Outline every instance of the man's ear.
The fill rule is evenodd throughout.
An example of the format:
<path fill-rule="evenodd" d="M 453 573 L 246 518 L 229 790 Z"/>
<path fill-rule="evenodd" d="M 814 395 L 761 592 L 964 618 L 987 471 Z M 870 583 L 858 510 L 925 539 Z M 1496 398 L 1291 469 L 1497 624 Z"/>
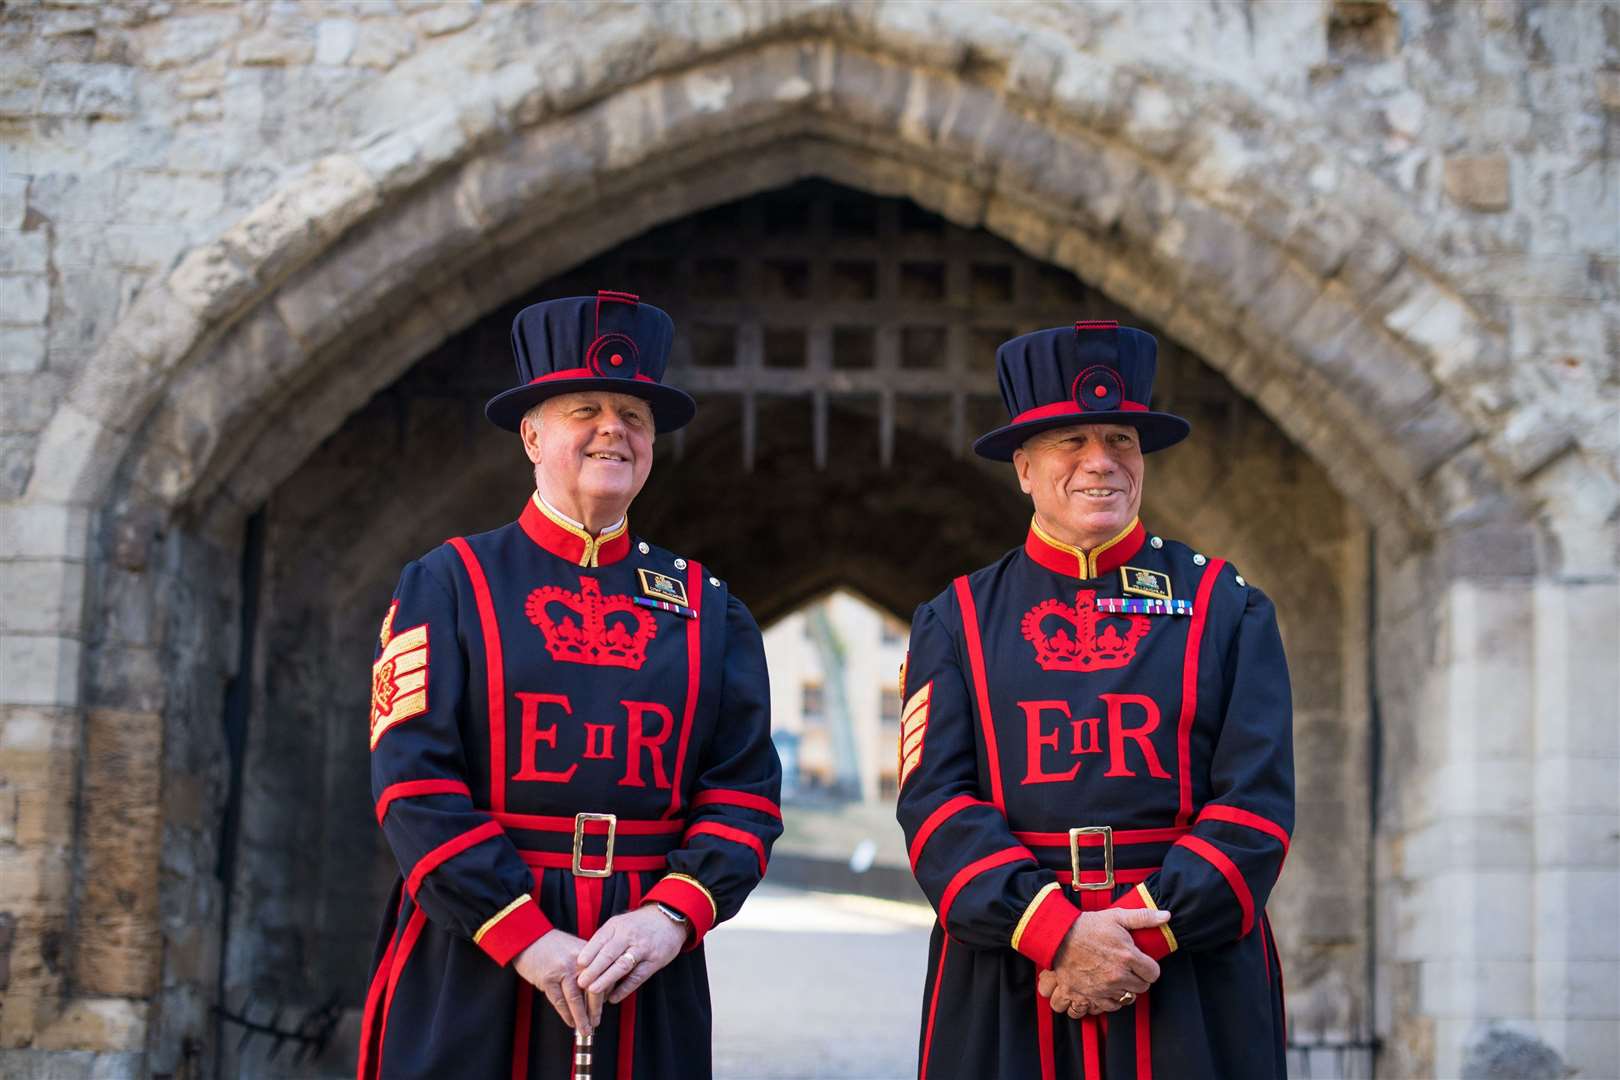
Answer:
<path fill-rule="evenodd" d="M 520 435 L 526 455 L 532 464 L 538 465 L 541 461 L 540 427 L 538 409 L 524 416 L 520 422 Z"/>
<path fill-rule="evenodd" d="M 1022 491 L 1026 494 L 1031 494 L 1032 486 L 1029 475 L 1032 462 L 1030 457 L 1024 449 L 1020 447 L 1014 451 L 1012 462 Z"/>

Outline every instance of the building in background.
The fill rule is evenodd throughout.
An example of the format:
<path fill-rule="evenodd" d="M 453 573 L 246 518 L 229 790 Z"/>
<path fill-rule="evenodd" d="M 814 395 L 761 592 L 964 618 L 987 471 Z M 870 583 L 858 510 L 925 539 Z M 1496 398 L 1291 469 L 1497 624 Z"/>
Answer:
<path fill-rule="evenodd" d="M 892 806 L 896 793 L 900 703 L 898 677 L 905 656 L 908 627 L 848 590 L 837 590 L 800 608 L 765 629 L 764 637 L 771 679 L 773 734 L 784 763 L 784 801 L 854 801 Z"/>

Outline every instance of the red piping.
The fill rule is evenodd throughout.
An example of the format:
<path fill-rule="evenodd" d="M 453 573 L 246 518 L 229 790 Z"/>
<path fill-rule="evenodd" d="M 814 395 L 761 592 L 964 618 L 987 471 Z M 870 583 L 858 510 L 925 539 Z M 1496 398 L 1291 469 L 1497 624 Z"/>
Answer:
<path fill-rule="evenodd" d="M 1290 844 L 1289 834 L 1278 824 L 1262 816 L 1243 809 L 1225 804 L 1206 804 L 1199 813 L 1197 821 L 1217 820 L 1248 827 L 1267 834 L 1280 842 L 1285 858 Z"/>
<path fill-rule="evenodd" d="M 700 563 L 692 560 L 688 566 L 688 595 L 693 617 L 686 620 L 688 679 L 687 693 L 683 711 L 682 727 L 673 778 L 670 804 L 665 813 L 666 818 L 674 816 L 679 809 L 682 791 L 681 779 L 701 683 L 701 642 L 700 619 L 702 604 L 702 576 Z M 762 853 L 762 874 L 764 857 Z"/>
<path fill-rule="evenodd" d="M 1021 846 L 1015 845 L 974 861 L 957 872 L 942 894 L 938 914 L 942 926 L 947 924 L 948 915 L 956 897 L 972 880 L 981 874 L 997 867 L 1019 861 L 1035 861 L 1031 852 Z"/>
<path fill-rule="evenodd" d="M 1201 641 L 1208 612 L 1210 593 L 1226 560 L 1214 559 L 1209 562 L 1199 584 L 1193 614 L 1190 619 L 1183 671 L 1181 712 L 1178 723 L 1178 768 L 1180 803 L 1176 825 L 1187 825 L 1192 818 L 1192 776 L 1190 766 L 1190 736 L 1197 709 L 1197 684 Z"/>
<path fill-rule="evenodd" d="M 720 789 L 707 789 L 697 793 L 691 805 L 694 810 L 707 805 L 729 805 L 761 812 L 781 821 L 782 815 L 779 805 L 766 798 L 749 793 Z"/>
<path fill-rule="evenodd" d="M 957 813 L 971 806 L 988 806 L 989 804 L 966 795 L 957 795 L 942 804 L 926 818 L 913 839 L 909 853 L 911 868 L 914 874 L 923 848 L 936 830 Z"/>
<path fill-rule="evenodd" d="M 386 787 L 377 802 L 375 813 L 379 824 L 383 823 L 388 809 L 392 802 L 401 798 L 418 797 L 437 794 L 458 794 L 472 797 L 468 784 L 458 780 L 442 779 L 419 780 L 399 782 Z"/>
<path fill-rule="evenodd" d="M 1245 936 L 1253 929 L 1254 917 L 1254 907 L 1252 895 L 1240 871 L 1227 855 L 1215 846 L 1195 835 L 1188 835 L 1177 844 L 1202 857 L 1221 873 L 1232 890 L 1242 912 L 1241 936 Z"/>
<path fill-rule="evenodd" d="M 750 847 L 757 856 L 761 877 L 765 874 L 767 867 L 767 857 L 763 843 L 760 838 L 746 831 L 711 821 L 703 821 L 693 825 L 686 831 L 685 838 L 689 840 L 698 835 L 711 835 Z"/>
<path fill-rule="evenodd" d="M 397 984 L 405 964 L 414 948 L 426 922 L 425 912 L 419 907 L 415 907 L 400 938 L 400 948 L 395 956 L 389 976 L 383 1009 L 382 1027 L 378 1037 L 376 1058 L 377 1076 L 383 1076 L 383 1053 L 390 1010 Z"/>
<path fill-rule="evenodd" d="M 931 1045 L 945 964 L 950 939 L 941 920 L 941 947 L 931 996 L 919 1070 L 919 1080 L 927 1080 L 927 1076 Z"/>
<path fill-rule="evenodd" d="M 954 584 L 960 606 L 982 727 L 986 744 L 987 761 L 991 784 L 992 801 L 998 812 L 1005 816 L 1005 808 L 997 747 L 990 708 L 984 658 L 973 596 L 967 577 L 957 577 Z"/>
<path fill-rule="evenodd" d="M 427 875 L 454 856 L 486 840 L 504 834 L 499 822 L 490 820 L 441 844 L 427 853 L 414 865 L 406 883 L 407 890 L 414 899 L 422 881 Z"/>
<path fill-rule="evenodd" d="M 473 590 L 481 625 L 486 663 L 489 737 L 490 743 L 490 808 L 497 813 L 505 810 L 506 749 L 505 728 L 504 667 L 500 632 L 489 585 L 478 559 L 464 538 L 456 537 L 450 541 L 465 564 Z"/>

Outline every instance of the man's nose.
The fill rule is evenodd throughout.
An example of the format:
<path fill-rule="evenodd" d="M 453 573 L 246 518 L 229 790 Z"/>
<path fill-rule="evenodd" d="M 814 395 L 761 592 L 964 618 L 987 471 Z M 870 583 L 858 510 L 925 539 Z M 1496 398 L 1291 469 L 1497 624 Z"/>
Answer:
<path fill-rule="evenodd" d="M 1101 445 L 1094 445 L 1087 448 L 1083 453 L 1081 461 L 1082 467 L 1085 471 L 1096 474 L 1105 475 L 1112 472 L 1115 465 L 1113 457 Z"/>

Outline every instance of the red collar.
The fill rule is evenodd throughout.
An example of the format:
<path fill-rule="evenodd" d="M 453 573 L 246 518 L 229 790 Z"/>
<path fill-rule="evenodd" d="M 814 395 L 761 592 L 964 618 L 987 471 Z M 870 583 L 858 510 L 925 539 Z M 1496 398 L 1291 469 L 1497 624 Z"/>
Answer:
<path fill-rule="evenodd" d="M 540 501 L 537 493 L 528 500 L 518 520 L 525 533 L 540 547 L 577 566 L 590 567 L 611 565 L 627 556 L 631 545 L 627 518 L 616 527 L 595 537 L 572 523 L 561 519 Z"/>
<path fill-rule="evenodd" d="M 1146 538 L 1146 530 L 1136 518 L 1119 534 L 1089 552 L 1063 543 L 1047 533 L 1032 519 L 1025 545 L 1026 554 L 1042 566 L 1059 573 L 1084 579 L 1101 577 L 1122 566 L 1140 550 Z"/>

